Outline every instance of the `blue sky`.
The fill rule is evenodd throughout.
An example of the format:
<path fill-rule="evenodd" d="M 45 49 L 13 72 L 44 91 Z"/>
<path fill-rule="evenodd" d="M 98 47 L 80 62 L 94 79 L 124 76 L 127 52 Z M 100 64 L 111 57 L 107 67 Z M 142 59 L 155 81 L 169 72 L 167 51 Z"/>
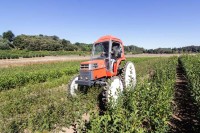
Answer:
<path fill-rule="evenodd" d="M 42 34 L 49 35 L 56 35 L 60 37 L 69 40 L 73 43 L 78 42 L 92 43 L 101 36 L 109 34 L 119 37 L 123 41 L 125 45 L 131 45 L 131 44 L 146 48 L 171 47 L 180 47 L 188 45 L 200 45 L 200 0 L 0 0 L 0 34 L 8 30 L 12 30 L 15 35 L 25 34 L 32 35 Z"/>

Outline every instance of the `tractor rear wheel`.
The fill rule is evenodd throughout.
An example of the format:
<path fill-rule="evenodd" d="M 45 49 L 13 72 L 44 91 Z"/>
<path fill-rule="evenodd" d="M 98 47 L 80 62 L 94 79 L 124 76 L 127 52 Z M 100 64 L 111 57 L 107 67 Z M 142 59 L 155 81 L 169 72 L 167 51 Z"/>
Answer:
<path fill-rule="evenodd" d="M 121 76 L 123 84 L 124 89 L 128 87 L 131 87 L 133 90 L 136 84 L 136 73 L 134 65 L 132 62 L 128 61 L 125 65 L 122 70 Z"/>

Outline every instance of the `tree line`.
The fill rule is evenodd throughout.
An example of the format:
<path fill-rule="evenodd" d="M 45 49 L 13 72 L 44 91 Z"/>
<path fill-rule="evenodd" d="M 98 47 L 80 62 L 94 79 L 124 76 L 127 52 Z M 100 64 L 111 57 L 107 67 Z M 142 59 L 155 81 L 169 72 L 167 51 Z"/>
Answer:
<path fill-rule="evenodd" d="M 44 51 L 42 50 L 49 51 L 91 51 L 92 47 L 92 44 L 89 44 L 77 42 L 73 44 L 69 40 L 63 39 L 61 39 L 57 36 L 49 36 L 40 34 L 38 35 L 26 35 L 22 34 L 22 35 L 15 36 L 13 32 L 9 30 L 0 35 L 0 50 L 5 50 L 16 49 L 20 50 L 39 51 Z M 161 54 L 164 53 L 168 54 L 169 53 L 196 53 L 200 52 L 200 46 L 189 46 L 178 48 L 166 48 L 148 49 L 144 49 L 144 48 L 133 45 L 127 45 L 129 46 L 124 46 L 125 52 L 134 54 L 143 53 Z"/>
<path fill-rule="evenodd" d="M 175 53 L 173 54 L 180 53 L 200 53 L 200 46 L 196 46 L 192 45 L 190 46 L 183 47 L 177 48 L 163 48 L 151 49 L 145 50 L 144 54 L 145 53 L 156 54 L 165 54 L 163 53 L 167 54 L 170 54 Z"/>
<path fill-rule="evenodd" d="M 81 43 L 77 42 L 73 44 L 68 40 L 64 39 L 61 39 L 57 36 L 48 36 L 40 34 L 41 35 L 24 35 L 24 34 L 16 36 L 16 38 L 12 31 L 6 31 L 8 32 L 4 32 L 0 38 L 0 49 L 3 50 L 15 49 L 22 50 L 39 51 L 43 50 L 48 51 L 58 51 L 62 50 L 67 51 L 91 51 L 92 45 L 92 44 Z"/>

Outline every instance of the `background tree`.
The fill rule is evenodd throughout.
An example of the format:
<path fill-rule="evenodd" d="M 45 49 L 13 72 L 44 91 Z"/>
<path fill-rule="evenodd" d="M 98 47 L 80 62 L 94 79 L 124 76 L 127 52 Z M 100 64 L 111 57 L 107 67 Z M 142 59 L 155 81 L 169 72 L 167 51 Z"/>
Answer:
<path fill-rule="evenodd" d="M 15 36 L 11 30 L 8 31 L 3 33 L 3 39 L 6 39 L 10 41 L 11 43 L 13 41 Z"/>
<path fill-rule="evenodd" d="M 138 47 L 134 45 L 130 45 L 128 46 L 124 46 L 124 48 L 125 52 L 129 52 L 130 53 L 131 52 L 133 54 L 137 54 L 146 52 L 145 51 L 145 49 L 141 47 Z"/>

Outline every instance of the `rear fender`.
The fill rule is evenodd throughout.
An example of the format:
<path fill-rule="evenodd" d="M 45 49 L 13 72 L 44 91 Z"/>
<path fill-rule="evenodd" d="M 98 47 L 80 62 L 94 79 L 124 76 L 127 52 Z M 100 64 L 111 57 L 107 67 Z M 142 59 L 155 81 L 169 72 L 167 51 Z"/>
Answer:
<path fill-rule="evenodd" d="M 119 58 L 114 64 L 113 72 L 115 76 L 118 74 L 118 69 L 120 65 L 121 61 L 122 61 L 126 60 L 125 56 L 124 58 Z"/>

